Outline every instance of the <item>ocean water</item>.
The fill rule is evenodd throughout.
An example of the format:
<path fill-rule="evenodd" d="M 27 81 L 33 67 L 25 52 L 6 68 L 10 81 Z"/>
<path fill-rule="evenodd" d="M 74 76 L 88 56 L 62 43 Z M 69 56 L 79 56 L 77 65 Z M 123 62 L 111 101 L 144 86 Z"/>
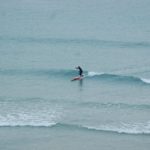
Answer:
<path fill-rule="evenodd" d="M 0 133 L 5 136 L 0 145 L 4 149 L 10 149 L 13 147 L 5 147 L 8 141 L 14 145 L 17 145 L 18 136 L 13 133 L 9 137 L 9 131 L 15 130 L 16 134 L 21 130 L 25 133 L 32 129 L 37 132 L 39 137 L 44 135 L 41 131 L 50 132 L 52 138 L 58 141 L 53 143 L 55 149 L 61 149 L 61 147 L 55 147 L 57 144 L 64 145 L 56 138 L 60 131 L 63 133 L 63 138 L 71 141 L 69 149 L 74 149 L 75 143 L 72 142 L 73 138 L 68 138 L 68 132 L 74 136 L 73 132 L 78 132 L 79 139 L 78 144 L 82 146 L 83 138 L 87 140 L 84 136 L 91 137 L 91 143 L 97 145 L 91 149 L 99 149 L 99 145 L 103 149 L 138 149 L 148 150 L 150 147 L 150 52 L 150 0 L 128 0 L 124 1 L 116 0 L 96 0 L 92 1 L 86 0 L 61 0 L 16 0 L 12 1 L 6 0 L 0 0 Z M 85 77 L 83 80 L 71 82 L 72 78 L 78 75 L 78 71 L 74 68 L 79 65 L 83 68 Z M 118 141 L 113 142 L 106 148 L 103 144 L 98 143 L 100 138 L 105 143 L 109 137 Z M 48 149 L 48 147 L 41 147 L 38 149 Z M 86 147 L 75 147 L 83 150 Z M 27 149 L 33 149 L 33 145 Z M 17 146 L 13 149 L 19 149 Z M 22 134 L 23 137 L 28 135 Z M 125 144 L 123 142 L 125 136 Z M 133 146 L 126 147 L 131 144 Z"/>

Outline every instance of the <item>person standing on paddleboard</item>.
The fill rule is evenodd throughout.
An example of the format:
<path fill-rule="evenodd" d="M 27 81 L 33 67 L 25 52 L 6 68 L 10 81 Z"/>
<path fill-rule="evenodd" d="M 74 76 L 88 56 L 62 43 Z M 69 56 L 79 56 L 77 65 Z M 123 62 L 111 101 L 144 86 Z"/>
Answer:
<path fill-rule="evenodd" d="M 82 77 L 83 77 L 83 71 L 81 67 L 79 66 L 75 68 L 79 70 L 79 76 Z"/>

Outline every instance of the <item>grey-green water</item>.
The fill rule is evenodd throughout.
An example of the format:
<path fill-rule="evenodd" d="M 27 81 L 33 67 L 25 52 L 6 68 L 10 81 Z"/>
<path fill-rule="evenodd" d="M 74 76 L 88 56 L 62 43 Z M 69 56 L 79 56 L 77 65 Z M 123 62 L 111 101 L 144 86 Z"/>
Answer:
<path fill-rule="evenodd" d="M 122 1 L 117 0 L 93 1 L 69 1 L 65 0 L 61 1 L 44 0 L 18 1 L 4 1 L 0 0 L 0 7 L 0 135 L 1 133 L 0 147 L 7 150 L 14 149 L 27 149 L 44 149 L 99 149 L 141 149 L 148 150 L 150 146 L 150 142 L 149 138 L 150 132 L 150 98 L 149 94 L 150 86 L 150 50 L 149 52 L 150 44 L 149 38 L 150 26 L 150 14 L 149 10 L 150 2 L 147 0 L 142 1 L 138 0 Z M 70 80 L 79 73 L 74 69 L 78 64 L 83 68 L 85 76 L 84 80 L 71 82 Z"/>

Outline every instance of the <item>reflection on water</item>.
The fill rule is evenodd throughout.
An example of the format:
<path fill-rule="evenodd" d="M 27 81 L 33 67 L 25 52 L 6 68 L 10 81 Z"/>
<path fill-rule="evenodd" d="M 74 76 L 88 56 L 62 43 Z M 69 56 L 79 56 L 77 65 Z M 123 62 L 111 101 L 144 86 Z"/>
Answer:
<path fill-rule="evenodd" d="M 83 89 L 83 80 L 81 80 L 83 79 L 79 80 L 79 90 L 82 91 Z"/>

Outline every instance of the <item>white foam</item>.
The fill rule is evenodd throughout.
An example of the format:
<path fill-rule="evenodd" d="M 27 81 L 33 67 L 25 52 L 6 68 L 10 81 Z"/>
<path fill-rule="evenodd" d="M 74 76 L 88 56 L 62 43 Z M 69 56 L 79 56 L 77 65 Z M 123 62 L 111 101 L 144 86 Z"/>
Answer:
<path fill-rule="evenodd" d="M 91 76 L 101 75 L 105 73 L 92 72 L 88 72 L 88 76 L 89 76 L 93 77 Z"/>
<path fill-rule="evenodd" d="M 117 126 L 118 125 L 101 125 L 96 127 L 92 126 L 85 126 L 86 128 L 95 130 L 104 131 L 115 132 L 119 133 L 132 134 L 150 134 L 150 121 L 146 123 L 139 123 L 131 124 L 127 124 L 123 123 Z"/>
<path fill-rule="evenodd" d="M 146 83 L 149 83 L 150 85 L 150 79 L 141 78 L 142 81 Z"/>
<path fill-rule="evenodd" d="M 22 114 L 17 115 L 11 114 L 10 116 L 10 114 L 6 116 L 0 116 L 0 126 L 47 126 L 45 127 L 50 126 L 52 126 L 56 124 L 57 123 L 53 120 L 53 116 L 49 116 L 49 119 L 48 117 L 44 118 L 43 119 L 41 115 L 40 117 L 38 116 L 32 116 L 34 115 L 30 116 L 32 115 Z"/>
<path fill-rule="evenodd" d="M 48 112 L 42 111 L 37 112 L 33 111 L 29 112 L 25 111 L 24 112 L 18 111 L 19 112 L 15 111 L 12 111 L 14 112 L 10 112 L 7 114 L 0 114 L 0 126 L 52 126 L 56 124 L 57 122 L 58 120 L 59 122 L 60 117 L 59 113 L 58 113 L 55 111 L 46 111 Z"/>

